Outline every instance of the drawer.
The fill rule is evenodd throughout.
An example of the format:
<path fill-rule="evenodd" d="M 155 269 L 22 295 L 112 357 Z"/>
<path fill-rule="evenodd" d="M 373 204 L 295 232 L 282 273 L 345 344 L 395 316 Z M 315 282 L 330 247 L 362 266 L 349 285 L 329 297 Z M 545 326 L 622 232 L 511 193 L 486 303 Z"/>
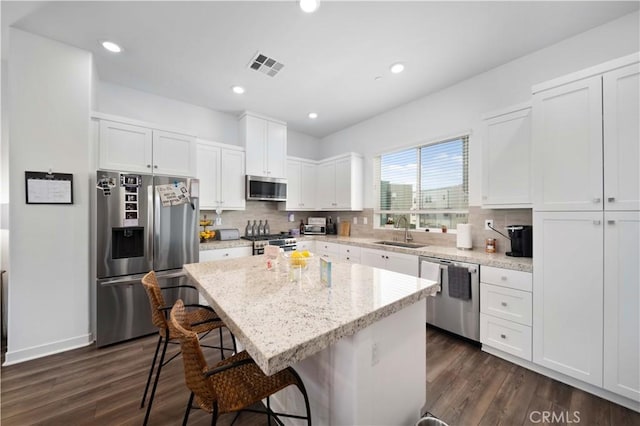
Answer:
<path fill-rule="evenodd" d="M 532 338 L 531 327 L 526 326 L 481 313 L 480 318 L 480 339 L 482 344 L 492 347 L 521 358 L 532 361 Z"/>
<path fill-rule="evenodd" d="M 360 254 L 356 256 L 348 254 L 346 255 L 342 255 L 340 258 L 341 261 L 348 263 L 360 264 L 361 262 Z"/>
<path fill-rule="evenodd" d="M 340 245 L 333 243 L 326 242 L 322 241 L 316 241 L 316 250 L 318 254 L 322 256 L 326 256 L 334 258 L 338 258 L 341 252 L 340 249 Z"/>
<path fill-rule="evenodd" d="M 532 292 L 532 273 L 505 269 L 488 266 L 481 266 L 480 282 L 482 282 L 529 292 Z"/>
<path fill-rule="evenodd" d="M 532 326 L 532 293 L 484 283 L 480 283 L 480 312 L 528 326 Z"/>

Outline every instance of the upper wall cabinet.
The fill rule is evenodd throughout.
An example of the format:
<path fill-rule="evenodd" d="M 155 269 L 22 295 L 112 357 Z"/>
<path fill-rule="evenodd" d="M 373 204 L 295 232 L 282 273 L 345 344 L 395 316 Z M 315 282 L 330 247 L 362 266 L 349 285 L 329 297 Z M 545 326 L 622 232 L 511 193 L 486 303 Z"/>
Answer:
<path fill-rule="evenodd" d="M 244 210 L 246 205 L 245 196 L 245 153 L 241 148 L 223 145 L 198 139 L 197 146 L 197 176 L 200 181 L 200 210 L 207 210 L 221 209 L 226 210 Z"/>
<path fill-rule="evenodd" d="M 319 209 L 326 210 L 352 210 L 359 211 L 363 209 L 363 157 L 357 154 L 351 153 L 348 154 L 324 160 L 319 162 L 317 172 L 317 195 L 316 204 Z"/>
<path fill-rule="evenodd" d="M 505 110 L 485 115 L 485 136 L 483 142 L 483 164 L 482 206 L 486 208 L 531 208 L 531 104 L 524 104 L 509 108 Z"/>
<path fill-rule="evenodd" d="M 534 209 L 541 211 L 555 211 L 637 210 L 640 205 L 640 177 L 637 165 L 639 154 L 639 86 L 638 55 L 632 55 L 573 75 L 548 82 L 534 87 L 533 108 Z"/>
<path fill-rule="evenodd" d="M 173 176 L 195 176 L 196 168 L 196 137 L 109 120 L 100 120 L 99 143 L 99 168 L 109 170 L 159 174 Z"/>
<path fill-rule="evenodd" d="M 244 113 L 240 118 L 240 137 L 245 146 L 246 152 L 246 175 L 265 176 L 279 178 L 286 178 L 287 127 L 285 123 L 263 117 L 250 113 Z"/>
<path fill-rule="evenodd" d="M 316 209 L 317 166 L 315 162 L 290 157 L 287 161 L 287 200 L 285 204 L 285 210 L 290 211 L 307 211 Z"/>

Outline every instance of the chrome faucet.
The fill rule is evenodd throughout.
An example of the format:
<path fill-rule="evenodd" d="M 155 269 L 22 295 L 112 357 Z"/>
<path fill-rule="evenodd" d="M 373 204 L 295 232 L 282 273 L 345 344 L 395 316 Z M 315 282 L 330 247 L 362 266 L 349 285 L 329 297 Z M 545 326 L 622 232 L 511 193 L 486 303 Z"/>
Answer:
<path fill-rule="evenodd" d="M 409 232 L 409 222 L 407 218 L 403 214 L 398 220 L 396 225 L 396 229 L 399 228 L 400 223 L 403 219 L 405 223 L 405 231 L 404 242 L 408 242 L 413 240 L 413 238 Z"/>

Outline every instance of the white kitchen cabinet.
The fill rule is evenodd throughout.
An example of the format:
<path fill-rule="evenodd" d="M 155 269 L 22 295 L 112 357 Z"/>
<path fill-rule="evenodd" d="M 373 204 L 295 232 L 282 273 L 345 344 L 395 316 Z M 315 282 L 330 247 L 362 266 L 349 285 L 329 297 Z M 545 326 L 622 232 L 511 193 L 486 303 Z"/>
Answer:
<path fill-rule="evenodd" d="M 319 162 L 317 170 L 317 207 L 323 210 L 338 210 L 342 211 L 355 210 L 363 210 L 363 160 L 362 156 L 352 153 L 346 155 L 330 158 Z"/>
<path fill-rule="evenodd" d="M 206 141 L 199 139 L 197 147 L 197 175 L 200 181 L 200 210 L 213 210 L 217 209 L 228 210 L 244 210 L 246 205 L 244 188 L 245 184 L 245 154 L 242 149 Z"/>
<path fill-rule="evenodd" d="M 534 87 L 533 114 L 534 191 L 534 209 L 541 211 L 561 211 L 638 210 L 640 206 L 640 173 L 638 169 L 638 159 L 640 155 L 640 73 L 637 55 L 632 55 L 584 71 L 539 85 Z"/>
<path fill-rule="evenodd" d="M 535 93 L 533 99 L 533 177 L 534 210 L 543 211 L 591 211 L 602 210 L 603 204 L 602 161 L 602 80 L 600 75 Z"/>
<path fill-rule="evenodd" d="M 603 356 L 603 212 L 534 212 L 534 228 L 537 234 L 533 241 L 533 345 L 533 362 L 596 386 L 602 386 Z"/>
<path fill-rule="evenodd" d="M 340 260 L 344 262 L 357 264 L 361 263 L 361 248 L 357 246 L 342 244 L 340 246 Z"/>
<path fill-rule="evenodd" d="M 361 251 L 361 263 L 370 266 L 388 270 L 418 277 L 419 271 L 419 267 L 418 256 L 376 249 L 362 248 Z"/>
<path fill-rule="evenodd" d="M 100 120 L 99 147 L 99 168 L 108 170 L 159 174 L 173 176 L 196 176 L 196 140 L 192 136 L 108 120 Z"/>
<path fill-rule="evenodd" d="M 271 177 L 276 178 L 286 178 L 287 128 L 285 123 L 270 119 L 250 113 L 244 113 L 240 118 L 240 137 L 244 142 L 246 150 L 246 174 L 250 175 Z"/>
<path fill-rule="evenodd" d="M 339 244 L 323 241 L 316 241 L 316 253 L 320 256 L 324 257 L 330 260 L 334 260 L 339 261 L 341 253 Z"/>
<path fill-rule="evenodd" d="M 484 346 L 488 346 L 529 361 L 532 361 L 532 324 L 533 320 L 532 311 L 532 274 L 528 272 L 510 270 L 488 266 L 480 266 L 480 310 L 481 314 L 480 323 L 480 340 Z"/>
<path fill-rule="evenodd" d="M 531 169 L 532 165 L 531 150 L 531 104 L 523 104 L 501 111 L 492 113 L 485 116 L 485 136 L 483 141 L 482 184 L 482 208 L 531 208 Z"/>
<path fill-rule="evenodd" d="M 604 193 L 606 210 L 640 210 L 640 168 L 638 164 L 640 156 L 640 67 L 637 63 L 611 72 L 605 73 L 603 79 L 604 133 Z"/>
<path fill-rule="evenodd" d="M 301 159 L 288 158 L 287 163 L 287 200 L 282 209 L 289 211 L 306 211 L 315 210 L 316 206 L 317 166 L 315 162 Z"/>
<path fill-rule="evenodd" d="M 604 388 L 635 401 L 640 401 L 640 268 L 637 263 L 640 258 L 640 212 L 605 212 L 604 263 Z"/>

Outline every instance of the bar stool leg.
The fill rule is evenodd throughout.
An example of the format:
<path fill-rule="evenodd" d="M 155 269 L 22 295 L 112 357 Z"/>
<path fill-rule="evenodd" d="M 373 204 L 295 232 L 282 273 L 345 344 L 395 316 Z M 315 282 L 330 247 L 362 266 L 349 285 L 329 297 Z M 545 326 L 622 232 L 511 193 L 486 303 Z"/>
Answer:
<path fill-rule="evenodd" d="M 157 386 L 163 365 L 166 352 L 169 341 L 169 338 L 164 338 L 164 344 L 163 349 L 158 366 L 154 383 L 148 404 L 143 423 L 143 426 L 147 425 Z M 167 328 L 166 332 L 169 337 L 169 331 Z"/>
<path fill-rule="evenodd" d="M 160 347 L 162 339 L 162 336 L 159 335 L 158 340 L 153 358 L 149 372 L 148 377 L 140 406 L 140 408 L 143 408 L 146 400 L 146 398 L 153 373 L 153 372 L 155 368 L 157 357 Z"/>

